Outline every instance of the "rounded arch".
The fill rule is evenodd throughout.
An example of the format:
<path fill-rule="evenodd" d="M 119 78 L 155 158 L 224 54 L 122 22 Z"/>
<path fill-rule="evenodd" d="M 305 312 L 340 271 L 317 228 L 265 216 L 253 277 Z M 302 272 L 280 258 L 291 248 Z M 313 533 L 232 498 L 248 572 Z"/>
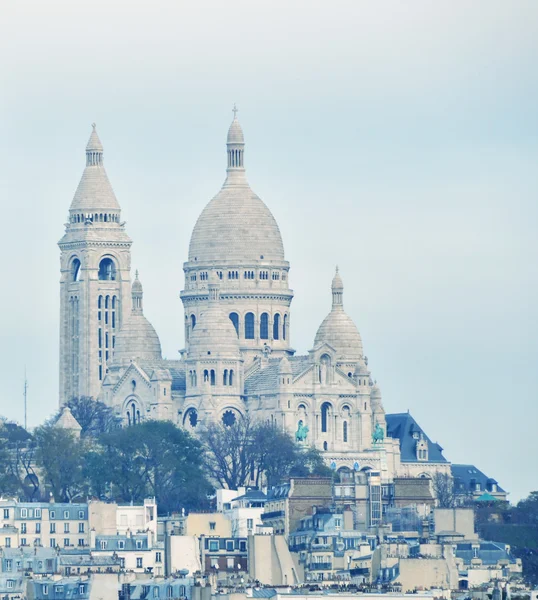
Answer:
<path fill-rule="evenodd" d="M 267 312 L 265 312 L 261 314 L 260 319 L 260 339 L 265 340 L 269 339 L 269 316 Z"/>
<path fill-rule="evenodd" d="M 73 256 L 70 262 L 70 279 L 72 282 L 76 282 L 80 280 L 81 262 L 77 256 Z"/>
<path fill-rule="evenodd" d="M 254 313 L 248 312 L 245 316 L 245 339 L 255 339 L 255 320 Z"/>
<path fill-rule="evenodd" d="M 236 424 L 239 420 L 243 418 L 242 412 L 236 407 L 229 405 L 222 409 L 219 416 L 220 420 L 225 426 L 230 427 Z"/>
<path fill-rule="evenodd" d="M 197 409 L 193 407 L 189 407 L 185 412 L 183 420 L 183 427 L 187 429 L 195 429 L 198 424 L 199 420 L 198 413 Z"/>
<path fill-rule="evenodd" d="M 142 403 L 140 399 L 137 395 L 132 394 L 126 398 L 123 404 L 123 408 L 122 412 L 124 420 L 129 426 L 140 424 L 143 419 L 143 410 Z"/>
<path fill-rule="evenodd" d="M 228 315 L 233 324 L 237 334 L 239 337 L 239 314 L 236 312 L 232 312 Z"/>
<path fill-rule="evenodd" d="M 330 416 L 331 416 L 333 408 L 331 402 L 324 402 L 321 406 L 321 432 L 326 433 L 328 432 Z"/>
<path fill-rule="evenodd" d="M 193 314 L 191 314 L 190 317 L 191 329 L 193 330 L 195 328 L 196 324 L 196 316 Z"/>
<path fill-rule="evenodd" d="M 116 264 L 115 260 L 108 256 L 105 256 L 100 260 L 98 270 L 98 280 L 104 280 L 111 281 L 116 280 L 117 272 Z"/>
<path fill-rule="evenodd" d="M 281 318 L 279 313 L 275 313 L 273 319 L 273 340 L 279 340 L 280 338 L 280 320 Z"/>

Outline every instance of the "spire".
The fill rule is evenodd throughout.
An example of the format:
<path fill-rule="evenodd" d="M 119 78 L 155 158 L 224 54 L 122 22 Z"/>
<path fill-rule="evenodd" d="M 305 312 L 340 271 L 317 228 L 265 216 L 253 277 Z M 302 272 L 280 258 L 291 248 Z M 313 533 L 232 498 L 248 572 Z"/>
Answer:
<path fill-rule="evenodd" d="M 143 288 L 141 283 L 139 279 L 139 274 L 137 269 L 135 275 L 135 279 L 132 285 L 132 313 L 143 314 Z"/>
<path fill-rule="evenodd" d="M 227 150 L 228 162 L 227 167 L 228 171 L 244 171 L 244 137 L 242 129 L 237 118 L 237 110 L 235 103 L 232 112 L 234 113 L 234 117 L 229 129 L 227 139 Z"/>
<path fill-rule="evenodd" d="M 103 166 L 103 147 L 101 142 L 96 131 L 96 125 L 94 122 L 92 125 L 93 130 L 90 137 L 86 147 L 86 166 Z"/>
<path fill-rule="evenodd" d="M 343 294 L 344 288 L 342 279 L 339 273 L 338 265 L 336 267 L 335 275 L 332 281 L 332 303 L 333 309 L 336 307 L 343 307 Z"/>

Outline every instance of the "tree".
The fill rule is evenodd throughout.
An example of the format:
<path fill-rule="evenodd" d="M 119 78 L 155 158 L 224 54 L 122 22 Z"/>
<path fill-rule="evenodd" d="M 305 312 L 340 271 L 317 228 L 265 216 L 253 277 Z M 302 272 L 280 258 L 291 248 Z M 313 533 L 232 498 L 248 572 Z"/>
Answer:
<path fill-rule="evenodd" d="M 160 513 L 165 513 L 182 508 L 205 508 L 208 504 L 208 496 L 212 489 L 205 476 L 203 469 L 203 452 L 200 442 L 170 422 L 148 421 L 139 425 L 115 431 L 101 436 L 100 441 L 103 450 L 92 457 L 94 463 L 90 470 L 89 477 L 91 488 L 95 491 L 102 491 L 109 484 L 112 497 L 121 501 L 142 501 L 144 497 L 152 496 L 156 498 Z"/>
<path fill-rule="evenodd" d="M 3 494 L 17 496 L 28 501 L 35 500 L 39 495 L 39 482 L 34 469 L 35 445 L 33 438 L 24 428 L 15 423 L 2 419 L 0 423 L 0 489 Z"/>
<path fill-rule="evenodd" d="M 448 473 L 437 471 L 432 475 L 432 486 L 434 495 L 437 499 L 439 508 L 452 508 L 456 506 L 456 497 L 454 484 L 452 476 Z"/>
<path fill-rule="evenodd" d="M 36 429 L 34 435 L 36 446 L 36 462 L 42 473 L 46 485 L 50 490 L 57 502 L 72 502 L 79 498 L 83 498 L 86 486 L 83 469 L 85 446 L 84 442 L 75 436 L 71 431 L 56 427 L 50 424 L 46 424 Z"/>
<path fill-rule="evenodd" d="M 102 402 L 94 400 L 92 397 L 83 396 L 78 398 L 73 398 L 66 403 L 70 409 L 74 417 L 81 426 L 81 437 L 90 436 L 95 437 L 118 428 L 119 426 L 119 420 L 115 415 L 113 410 Z"/>
<path fill-rule="evenodd" d="M 312 447 L 308 448 L 298 445 L 290 434 L 278 428 L 273 424 L 252 422 L 249 417 L 240 417 L 233 425 L 213 424 L 201 435 L 206 448 L 206 458 L 209 474 L 223 487 L 233 489 L 250 484 L 259 486 L 263 483 L 272 486 L 291 476 L 305 476 L 313 474 L 326 475 L 331 473 L 318 450 Z"/>

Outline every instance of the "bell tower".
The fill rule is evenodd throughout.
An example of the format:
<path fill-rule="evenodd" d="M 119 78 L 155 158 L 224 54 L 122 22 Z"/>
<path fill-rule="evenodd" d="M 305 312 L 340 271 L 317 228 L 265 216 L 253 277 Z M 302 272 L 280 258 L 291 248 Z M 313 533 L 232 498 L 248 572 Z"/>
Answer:
<path fill-rule="evenodd" d="M 61 252 L 60 307 L 60 363 L 59 367 L 60 391 L 60 405 L 74 397 L 89 396 L 98 397 L 115 344 L 115 338 L 121 327 L 123 316 L 129 314 L 131 308 L 130 287 L 130 248 L 132 243 L 125 230 L 125 223 L 121 223 L 121 210 L 105 171 L 103 160 L 103 148 L 94 124 L 86 149 L 86 166 L 70 207 L 68 221 L 65 225 L 65 233 L 59 243 Z"/>

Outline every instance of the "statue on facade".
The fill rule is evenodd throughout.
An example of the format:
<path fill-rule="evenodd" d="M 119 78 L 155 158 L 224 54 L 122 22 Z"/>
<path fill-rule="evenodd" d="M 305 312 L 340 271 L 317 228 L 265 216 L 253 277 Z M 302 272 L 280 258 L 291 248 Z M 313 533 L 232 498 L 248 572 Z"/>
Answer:
<path fill-rule="evenodd" d="M 307 435 L 309 431 L 309 430 L 308 426 L 304 425 L 302 420 L 299 420 L 297 430 L 295 434 L 295 438 L 297 442 L 302 442 L 306 441 Z"/>
<path fill-rule="evenodd" d="M 380 424 L 378 423 L 377 423 L 374 430 L 372 438 L 373 439 L 373 443 L 374 445 L 378 444 L 382 444 L 383 441 L 385 436 L 384 431 Z"/>

